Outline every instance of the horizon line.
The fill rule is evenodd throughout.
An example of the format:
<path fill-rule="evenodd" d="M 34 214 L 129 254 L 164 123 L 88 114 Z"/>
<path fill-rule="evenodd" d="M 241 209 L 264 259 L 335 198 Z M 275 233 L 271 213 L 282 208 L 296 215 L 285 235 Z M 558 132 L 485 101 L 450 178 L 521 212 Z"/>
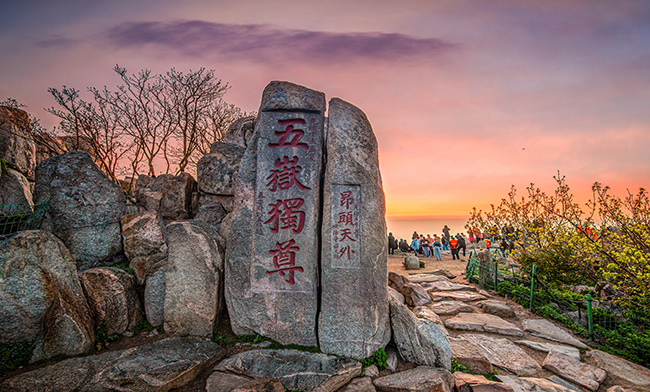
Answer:
<path fill-rule="evenodd" d="M 385 217 L 395 220 L 428 220 L 435 219 L 439 220 L 443 219 L 458 220 L 468 220 L 470 216 L 466 215 L 385 215 Z"/>

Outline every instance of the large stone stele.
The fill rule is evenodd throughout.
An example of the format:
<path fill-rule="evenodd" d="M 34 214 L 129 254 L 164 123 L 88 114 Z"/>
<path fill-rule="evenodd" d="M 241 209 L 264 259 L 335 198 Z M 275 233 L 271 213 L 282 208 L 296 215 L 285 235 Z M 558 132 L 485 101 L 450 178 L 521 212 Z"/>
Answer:
<path fill-rule="evenodd" d="M 145 175 L 140 175 L 136 182 L 135 193 L 138 207 L 138 211 L 157 211 L 166 220 L 179 220 L 191 218 L 192 206 L 192 196 L 196 189 L 196 182 L 190 174 L 186 173 L 182 173 L 177 176 L 169 174 L 164 174 L 153 177 Z"/>
<path fill-rule="evenodd" d="M 93 267 L 116 264 L 122 260 L 122 242 L 120 224 L 120 219 L 125 213 L 125 195 L 122 189 L 108 178 L 93 162 L 88 153 L 76 151 L 46 159 L 37 167 L 34 200 L 35 204 L 46 202 L 50 205 L 43 228 L 52 232 L 63 241 L 75 257 L 78 271 L 82 271 Z"/>
<path fill-rule="evenodd" d="M 224 360 L 214 368 L 218 371 L 226 371 L 251 377 L 272 378 L 280 381 L 287 390 L 299 390 L 327 392 L 333 392 L 337 390 L 361 373 L 362 367 L 360 362 L 347 358 L 330 356 L 323 354 L 317 354 L 292 350 L 250 350 Z"/>
<path fill-rule="evenodd" d="M 107 352 L 97 355 L 69 359 L 55 364 L 16 376 L 0 384 L 0 390 L 10 392 L 43 392 L 66 391 L 85 392 L 108 391 L 137 392 L 148 391 L 167 391 L 177 388 L 181 388 L 194 379 L 200 372 L 213 364 L 222 357 L 225 351 L 215 343 L 206 341 L 200 338 L 189 338 L 174 337 L 119 351 Z"/>
<path fill-rule="evenodd" d="M 6 161 L 11 167 L 15 168 L 26 177 L 30 180 L 34 181 L 35 158 L 36 156 L 34 140 L 30 129 L 31 127 L 28 114 L 23 110 L 2 106 L 0 109 L 0 159 Z"/>
<path fill-rule="evenodd" d="M 78 280 L 74 258 L 61 241 L 50 233 L 43 231 L 26 231 L 18 234 L 0 249 L 0 343 L 32 342 L 34 348 L 31 358 L 31 362 L 47 359 L 58 355 L 76 355 L 90 351 L 94 341 L 94 327 L 91 313 Z"/>
<path fill-rule="evenodd" d="M 242 159 L 235 187 L 232 216 L 227 243 L 225 270 L 225 293 L 232 331 L 240 335 L 257 333 L 285 344 L 316 345 L 317 296 L 320 222 L 320 189 L 325 98 L 323 93 L 290 83 L 276 81 L 269 84 L 264 91 L 254 134 Z"/>
<path fill-rule="evenodd" d="M 135 277 L 120 269 L 109 267 L 102 267 L 87 270 L 78 275 L 95 320 L 95 325 L 103 327 L 106 334 L 122 334 L 133 331 L 135 327 L 142 319 L 142 307 L 135 288 Z"/>
<path fill-rule="evenodd" d="M 379 168 L 377 142 L 371 126 L 365 114 L 358 108 L 338 98 L 333 98 L 329 104 L 327 148 L 328 153 L 323 195 L 322 253 L 321 266 L 321 310 L 319 318 L 319 341 L 322 352 L 360 359 L 365 358 L 388 343 L 391 335 L 387 294 L 387 254 L 385 212 L 385 200 Z"/>
<path fill-rule="evenodd" d="M 216 243 L 204 230 L 201 226 L 191 221 L 171 222 L 166 227 L 169 252 L 165 274 L 164 313 L 164 330 L 169 333 L 211 336 L 220 311 L 220 306 L 222 298 L 222 278 L 223 265 Z"/>

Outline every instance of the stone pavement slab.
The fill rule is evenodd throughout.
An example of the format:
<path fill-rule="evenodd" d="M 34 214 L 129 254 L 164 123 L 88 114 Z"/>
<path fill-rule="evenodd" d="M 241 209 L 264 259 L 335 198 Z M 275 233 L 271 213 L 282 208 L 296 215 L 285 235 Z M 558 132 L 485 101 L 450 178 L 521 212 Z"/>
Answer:
<path fill-rule="evenodd" d="M 607 371 L 610 376 L 616 379 L 619 379 L 625 383 L 629 383 L 640 390 L 650 391 L 650 370 L 644 367 L 599 350 L 592 350 L 589 354 L 590 356 L 595 362 L 597 366 Z"/>
<path fill-rule="evenodd" d="M 523 321 L 523 326 L 524 330 L 531 333 L 532 335 L 562 343 L 582 348 L 587 348 L 589 347 L 562 329 L 546 319 L 529 319 Z"/>
<path fill-rule="evenodd" d="M 523 336 L 523 332 L 516 325 L 502 319 L 500 317 L 489 314 L 475 313 L 459 313 L 458 315 L 445 321 L 445 326 L 451 329 L 493 333 L 510 336 Z"/>
<path fill-rule="evenodd" d="M 597 367 L 583 363 L 567 355 L 554 351 L 550 351 L 542 365 L 546 369 L 569 381 L 580 385 L 590 390 L 594 391 L 598 390 L 599 386 L 605 379 L 607 375 L 606 371 Z"/>
<path fill-rule="evenodd" d="M 459 337 L 473 344 L 493 365 L 520 376 L 531 376 L 535 375 L 542 370 L 539 364 L 522 349 L 507 339 L 501 338 L 493 338 L 488 336 L 477 334 L 462 334 Z"/>
<path fill-rule="evenodd" d="M 474 308 L 466 303 L 458 301 L 442 301 L 427 305 L 430 309 L 440 316 L 453 316 L 461 312 L 465 312 L 470 313 L 474 312 Z"/>
<path fill-rule="evenodd" d="M 471 292 L 467 291 L 461 291 L 435 292 L 428 292 L 434 302 L 449 300 L 453 300 L 465 302 L 469 302 L 488 299 L 487 297 L 478 293 Z"/>
<path fill-rule="evenodd" d="M 512 387 L 515 392 L 573 392 L 570 389 L 544 378 L 536 378 L 507 376 L 499 375 L 495 377 L 502 382 Z"/>
<path fill-rule="evenodd" d="M 577 348 L 549 343 L 529 341 L 530 340 L 519 340 L 521 341 L 516 341 L 516 343 L 533 349 L 539 351 L 545 352 L 556 351 L 570 356 L 579 360 L 580 360 L 580 352 Z"/>

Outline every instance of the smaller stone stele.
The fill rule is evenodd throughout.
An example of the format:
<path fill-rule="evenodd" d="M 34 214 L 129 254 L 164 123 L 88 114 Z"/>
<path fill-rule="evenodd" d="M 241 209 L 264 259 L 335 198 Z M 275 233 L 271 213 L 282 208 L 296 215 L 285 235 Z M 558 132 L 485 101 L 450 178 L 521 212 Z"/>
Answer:
<path fill-rule="evenodd" d="M 391 334 L 387 296 L 387 255 L 385 211 L 385 199 L 379 167 L 377 141 L 371 126 L 364 112 L 355 106 L 335 97 L 329 101 L 327 136 L 327 160 L 323 193 L 323 212 L 321 266 L 321 310 L 319 318 L 319 344 L 323 352 L 361 359 L 368 357 L 388 343 Z"/>

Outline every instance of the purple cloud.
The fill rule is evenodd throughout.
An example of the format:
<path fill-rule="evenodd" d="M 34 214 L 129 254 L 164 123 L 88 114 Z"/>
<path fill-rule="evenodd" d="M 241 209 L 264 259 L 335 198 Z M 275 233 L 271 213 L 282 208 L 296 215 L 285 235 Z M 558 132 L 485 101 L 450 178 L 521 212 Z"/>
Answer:
<path fill-rule="evenodd" d="M 105 34 L 110 43 L 119 47 L 154 45 L 164 49 L 175 51 L 187 56 L 200 57 L 223 56 L 260 62 L 314 61 L 347 61 L 361 59 L 383 60 L 388 59 L 429 58 L 441 55 L 457 45 L 435 38 L 417 38 L 402 34 L 392 33 L 337 33 L 301 30 L 281 30 L 265 25 L 241 25 L 214 23 L 195 20 L 189 21 L 157 22 L 128 22 L 113 27 Z"/>
<path fill-rule="evenodd" d="M 64 37 L 56 36 L 51 38 L 43 40 L 37 41 L 35 43 L 37 46 L 46 48 L 53 47 L 69 47 L 73 46 L 79 42 L 77 40 L 71 39 Z"/>

